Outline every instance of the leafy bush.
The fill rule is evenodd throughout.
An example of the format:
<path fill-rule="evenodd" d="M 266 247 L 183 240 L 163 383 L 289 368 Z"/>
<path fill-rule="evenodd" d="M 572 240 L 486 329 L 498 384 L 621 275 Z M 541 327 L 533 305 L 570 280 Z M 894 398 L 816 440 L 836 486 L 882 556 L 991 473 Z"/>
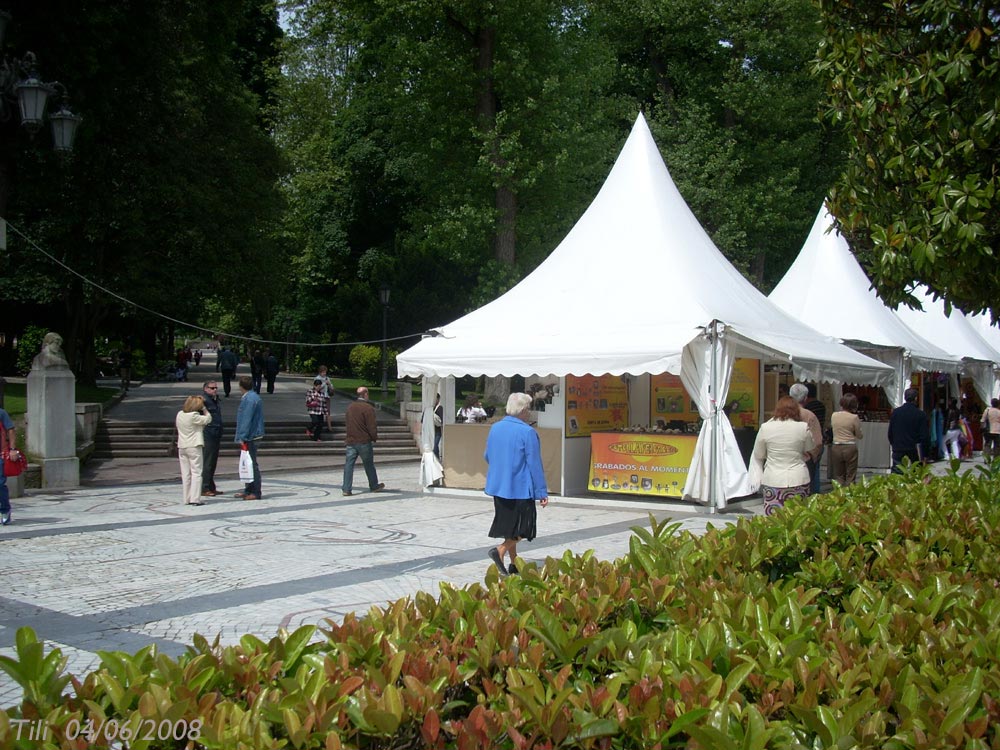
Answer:
<path fill-rule="evenodd" d="M 370 385 L 380 385 L 382 376 L 381 353 L 381 346 L 359 344 L 351 349 L 349 360 L 352 372 L 355 377 L 364 379 Z M 388 348 L 387 353 L 388 379 L 396 380 L 396 351 Z"/>
<path fill-rule="evenodd" d="M 21 374 L 26 374 L 30 371 L 34 357 L 40 352 L 45 335 L 48 333 L 48 328 L 29 324 L 18 338 L 17 347 L 17 371 Z"/>
<path fill-rule="evenodd" d="M 17 717 L 44 718 L 58 747 L 78 747 L 65 738 L 66 727 L 114 719 L 134 729 L 143 721 L 201 722 L 194 747 L 221 748 L 847 748 L 1000 747 L 1000 472 L 930 479 L 918 468 L 905 477 L 886 477 L 789 505 L 778 517 L 746 519 L 698 538 L 668 522 L 636 530 L 627 555 L 613 563 L 570 553 L 500 582 L 493 567 L 483 583 L 458 589 L 442 584 L 437 600 L 425 592 L 318 631 L 308 626 L 265 642 L 248 635 L 230 648 L 197 636 L 187 654 L 175 661 L 148 648 L 134 655 L 101 652 L 102 668 L 69 686 L 58 650 L 45 655 L 29 629 L 18 631 L 16 660 L 0 657 L 0 667 L 25 687 Z M 135 742 L 134 748 L 180 746 Z"/>

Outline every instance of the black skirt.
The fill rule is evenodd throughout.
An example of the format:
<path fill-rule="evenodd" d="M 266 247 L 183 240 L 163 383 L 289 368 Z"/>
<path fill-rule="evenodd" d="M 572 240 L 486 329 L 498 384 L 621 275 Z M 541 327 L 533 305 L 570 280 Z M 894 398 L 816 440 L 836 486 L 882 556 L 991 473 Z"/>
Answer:
<path fill-rule="evenodd" d="M 532 541 L 536 535 L 536 522 L 537 514 L 535 500 L 513 500 L 494 496 L 494 518 L 489 533 L 490 537 L 497 538 Z"/>

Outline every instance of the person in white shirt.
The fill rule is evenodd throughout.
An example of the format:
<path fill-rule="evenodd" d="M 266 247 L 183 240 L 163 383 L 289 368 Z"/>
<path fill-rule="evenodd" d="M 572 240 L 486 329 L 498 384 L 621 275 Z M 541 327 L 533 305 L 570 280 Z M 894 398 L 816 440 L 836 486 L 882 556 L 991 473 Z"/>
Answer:
<path fill-rule="evenodd" d="M 481 421 L 487 419 L 487 412 L 482 408 L 479 397 L 474 394 L 470 394 L 466 398 L 464 406 L 458 410 L 457 416 L 463 421 L 471 423 Z"/>
<path fill-rule="evenodd" d="M 190 396 L 185 400 L 182 410 L 177 413 L 175 420 L 177 432 L 177 444 L 184 499 L 187 505 L 201 506 L 205 504 L 201 499 L 204 436 L 205 427 L 212 422 L 212 416 L 208 413 L 202 396 Z"/>
<path fill-rule="evenodd" d="M 763 496 L 766 515 L 771 515 L 781 508 L 789 497 L 808 496 L 810 487 L 810 474 L 805 461 L 815 446 L 815 441 L 807 424 L 800 420 L 799 404 L 792 398 L 787 396 L 779 399 L 776 405 L 773 418 L 762 425 L 755 442 L 750 469 L 751 485 L 759 484 Z"/>

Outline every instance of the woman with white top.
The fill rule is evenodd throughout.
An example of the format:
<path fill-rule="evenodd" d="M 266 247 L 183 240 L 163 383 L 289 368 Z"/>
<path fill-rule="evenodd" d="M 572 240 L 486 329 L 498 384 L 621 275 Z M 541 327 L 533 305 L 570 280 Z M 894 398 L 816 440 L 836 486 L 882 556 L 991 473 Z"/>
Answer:
<path fill-rule="evenodd" d="M 844 486 L 852 484 L 856 481 L 859 451 L 857 443 L 863 436 L 859 417 L 857 413 L 859 403 L 855 393 L 845 393 L 840 401 L 841 409 L 831 416 L 831 424 L 833 436 L 833 444 L 830 456 L 833 480 Z"/>
<path fill-rule="evenodd" d="M 190 396 L 185 400 L 182 410 L 176 414 L 175 423 L 177 431 L 177 444 L 184 499 L 186 504 L 196 506 L 205 505 L 200 499 L 202 483 L 202 462 L 205 427 L 213 421 L 206 409 L 202 396 Z"/>
<path fill-rule="evenodd" d="M 464 406 L 458 410 L 457 417 L 462 421 L 470 423 L 486 420 L 487 416 L 486 412 L 482 407 L 479 399 L 475 394 L 471 394 L 466 397 Z"/>
<path fill-rule="evenodd" d="M 798 403 L 792 397 L 784 396 L 779 399 L 774 410 L 774 417 L 762 425 L 756 439 L 751 462 L 751 477 L 759 477 L 766 515 L 771 515 L 784 506 L 785 501 L 791 497 L 805 496 L 809 493 L 810 477 L 806 462 L 807 454 L 815 448 L 815 442 L 807 424 L 800 420 Z"/>

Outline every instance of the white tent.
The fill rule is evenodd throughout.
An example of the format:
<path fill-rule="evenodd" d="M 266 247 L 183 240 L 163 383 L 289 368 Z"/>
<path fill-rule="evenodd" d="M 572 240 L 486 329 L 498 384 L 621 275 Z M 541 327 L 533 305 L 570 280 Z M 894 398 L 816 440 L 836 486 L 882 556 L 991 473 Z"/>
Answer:
<path fill-rule="evenodd" d="M 901 305 L 898 311 L 899 317 L 922 336 L 937 343 L 951 354 L 963 358 L 963 373 L 971 378 L 978 394 L 986 404 L 997 395 L 996 369 L 1000 361 L 1000 353 L 985 340 L 960 310 L 953 308 L 950 316 L 945 314 L 944 301 L 940 298 L 935 300 L 926 288 L 921 285 L 913 290 L 913 294 L 922 305 L 923 310 L 917 310 Z"/>
<path fill-rule="evenodd" d="M 746 470 L 728 419 L 718 417 L 725 402 L 735 355 L 756 356 L 791 363 L 798 378 L 883 385 L 892 381 L 893 369 L 853 351 L 782 312 L 741 275 L 718 250 L 685 203 L 668 172 L 644 118 L 640 115 L 603 187 L 573 229 L 540 266 L 502 297 L 439 329 L 397 357 L 400 376 L 643 374 L 679 373 L 704 422 L 684 492 L 715 507 L 748 492 Z"/>
<path fill-rule="evenodd" d="M 957 372 L 962 368 L 961 360 L 917 334 L 881 301 L 842 235 L 834 227 L 834 220 L 823 205 L 797 258 L 768 298 L 789 314 L 825 334 L 838 338 L 853 348 L 893 366 L 896 372 L 891 387 L 886 389 L 893 406 L 903 404 L 903 394 L 913 370 Z"/>
<path fill-rule="evenodd" d="M 967 320 L 992 349 L 1000 353 L 1000 328 L 993 324 L 989 314 L 980 313 L 978 314 L 966 316 Z M 994 380 L 992 397 L 996 398 L 1000 398 L 1000 377 Z"/>

